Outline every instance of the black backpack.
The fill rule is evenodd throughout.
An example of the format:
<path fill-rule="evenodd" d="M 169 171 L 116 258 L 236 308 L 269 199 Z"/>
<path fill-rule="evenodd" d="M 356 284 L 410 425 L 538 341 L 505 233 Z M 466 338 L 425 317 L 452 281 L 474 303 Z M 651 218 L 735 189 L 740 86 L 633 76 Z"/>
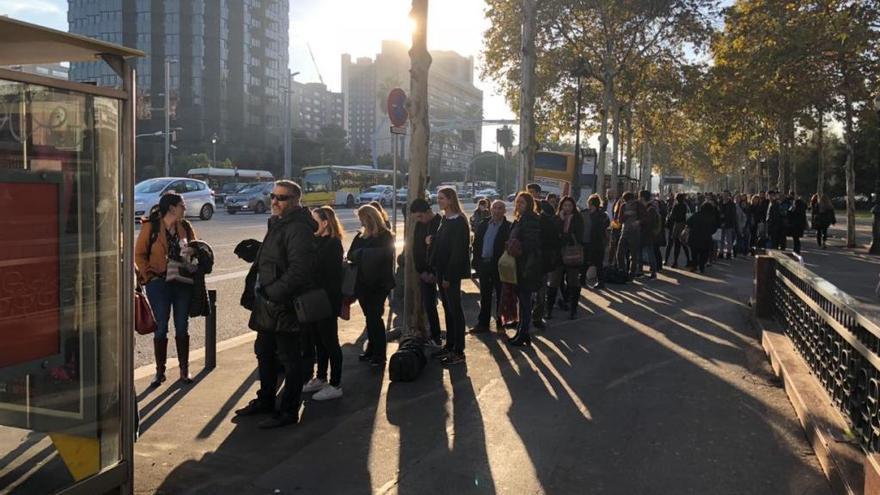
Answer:
<path fill-rule="evenodd" d="M 389 364 L 389 379 L 394 382 L 410 382 L 416 380 L 427 364 L 427 360 L 425 356 L 422 344 L 415 340 L 411 339 L 402 342 L 398 350 L 390 357 Z"/>
<path fill-rule="evenodd" d="M 614 267 L 607 267 L 604 274 L 605 282 L 611 284 L 626 284 L 629 280 L 629 276 L 627 271 Z"/>

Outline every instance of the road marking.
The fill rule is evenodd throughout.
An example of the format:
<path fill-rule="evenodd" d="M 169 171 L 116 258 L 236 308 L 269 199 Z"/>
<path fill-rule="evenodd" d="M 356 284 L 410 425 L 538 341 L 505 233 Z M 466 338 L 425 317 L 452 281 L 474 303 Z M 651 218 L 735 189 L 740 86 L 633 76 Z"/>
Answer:
<path fill-rule="evenodd" d="M 250 269 L 245 269 L 225 274 L 206 277 L 205 282 L 208 283 L 213 283 L 232 279 L 243 278 L 246 276 Z"/>

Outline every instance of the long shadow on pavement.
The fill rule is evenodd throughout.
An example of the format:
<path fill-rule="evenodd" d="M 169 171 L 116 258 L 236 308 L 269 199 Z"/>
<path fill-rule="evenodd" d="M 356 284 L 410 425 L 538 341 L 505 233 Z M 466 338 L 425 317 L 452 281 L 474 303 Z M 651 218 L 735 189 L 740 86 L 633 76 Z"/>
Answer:
<path fill-rule="evenodd" d="M 561 321 L 536 334 L 532 349 L 508 348 L 497 335 L 480 336 L 494 359 L 510 397 L 507 415 L 517 438 L 507 449 L 523 451 L 515 467 L 495 476 L 525 490 L 564 494 L 579 486 L 586 493 L 816 493 L 828 493 L 829 489 L 783 392 L 763 374 L 753 369 L 756 343 L 743 308 L 720 299 L 693 296 L 694 288 L 720 292 L 743 301 L 751 284 L 727 270 L 724 279 L 717 279 L 718 269 L 709 281 L 678 272 L 669 273 L 670 279 L 634 284 L 586 295 L 582 302 L 599 308 L 597 313 L 573 322 Z M 689 315 L 683 310 L 717 319 L 718 325 L 708 325 L 702 317 Z M 538 478 L 538 486 L 529 485 L 530 475 Z M 731 328 L 748 335 L 748 339 L 727 330 Z M 659 295 L 665 299 L 662 303 L 653 302 Z"/>

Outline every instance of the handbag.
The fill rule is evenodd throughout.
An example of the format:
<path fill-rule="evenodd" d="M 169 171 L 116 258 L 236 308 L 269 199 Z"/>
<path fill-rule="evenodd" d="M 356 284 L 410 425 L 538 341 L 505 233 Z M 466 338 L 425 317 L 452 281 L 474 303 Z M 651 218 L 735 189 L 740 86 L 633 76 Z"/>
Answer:
<path fill-rule="evenodd" d="M 356 265 L 349 263 L 343 263 L 343 277 L 341 289 L 342 296 L 352 297 L 355 296 L 355 292 L 357 280 L 357 274 L 358 270 Z"/>
<path fill-rule="evenodd" d="M 139 334 L 144 335 L 154 333 L 157 329 L 157 323 L 149 301 L 139 281 L 134 289 L 134 303 L 135 331 Z"/>
<path fill-rule="evenodd" d="M 498 264 L 499 279 L 500 279 L 502 283 L 517 284 L 517 260 L 506 251 L 499 259 Z"/>
<path fill-rule="evenodd" d="M 170 258 L 167 263 L 166 274 L 165 278 L 166 282 L 178 282 L 190 285 L 193 285 L 194 281 L 185 263 Z"/>
<path fill-rule="evenodd" d="M 565 267 L 578 267 L 584 264 L 584 254 L 583 249 L 580 245 L 573 244 L 562 247 L 562 260 Z"/>
<path fill-rule="evenodd" d="M 685 227 L 681 232 L 679 235 L 679 240 L 682 244 L 689 245 L 690 228 L 686 226 Z"/>
<path fill-rule="evenodd" d="M 301 323 L 313 323 L 333 316 L 333 312 L 331 306 L 328 295 L 323 288 L 307 290 L 305 293 L 295 298 L 294 303 L 297 319 Z"/>

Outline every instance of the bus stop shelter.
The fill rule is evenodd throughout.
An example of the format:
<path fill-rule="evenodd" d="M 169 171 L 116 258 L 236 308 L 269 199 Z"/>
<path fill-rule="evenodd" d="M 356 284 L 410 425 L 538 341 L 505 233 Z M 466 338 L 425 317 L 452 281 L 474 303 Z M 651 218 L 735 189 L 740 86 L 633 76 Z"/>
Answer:
<path fill-rule="evenodd" d="M 132 378 L 133 368 L 133 217 L 135 74 L 130 59 L 144 55 L 140 51 L 0 16 L 0 232 L 0 381 L 0 472 L 29 455 L 30 445 L 40 441 L 63 468 L 43 473 L 44 462 L 24 470 L 30 479 L 22 480 L 14 473 L 5 473 L 0 492 L 87 494 L 131 492 L 135 410 Z M 95 62 L 108 64 L 119 78 L 119 87 L 100 87 L 1 68 L 5 66 L 59 62 Z"/>

